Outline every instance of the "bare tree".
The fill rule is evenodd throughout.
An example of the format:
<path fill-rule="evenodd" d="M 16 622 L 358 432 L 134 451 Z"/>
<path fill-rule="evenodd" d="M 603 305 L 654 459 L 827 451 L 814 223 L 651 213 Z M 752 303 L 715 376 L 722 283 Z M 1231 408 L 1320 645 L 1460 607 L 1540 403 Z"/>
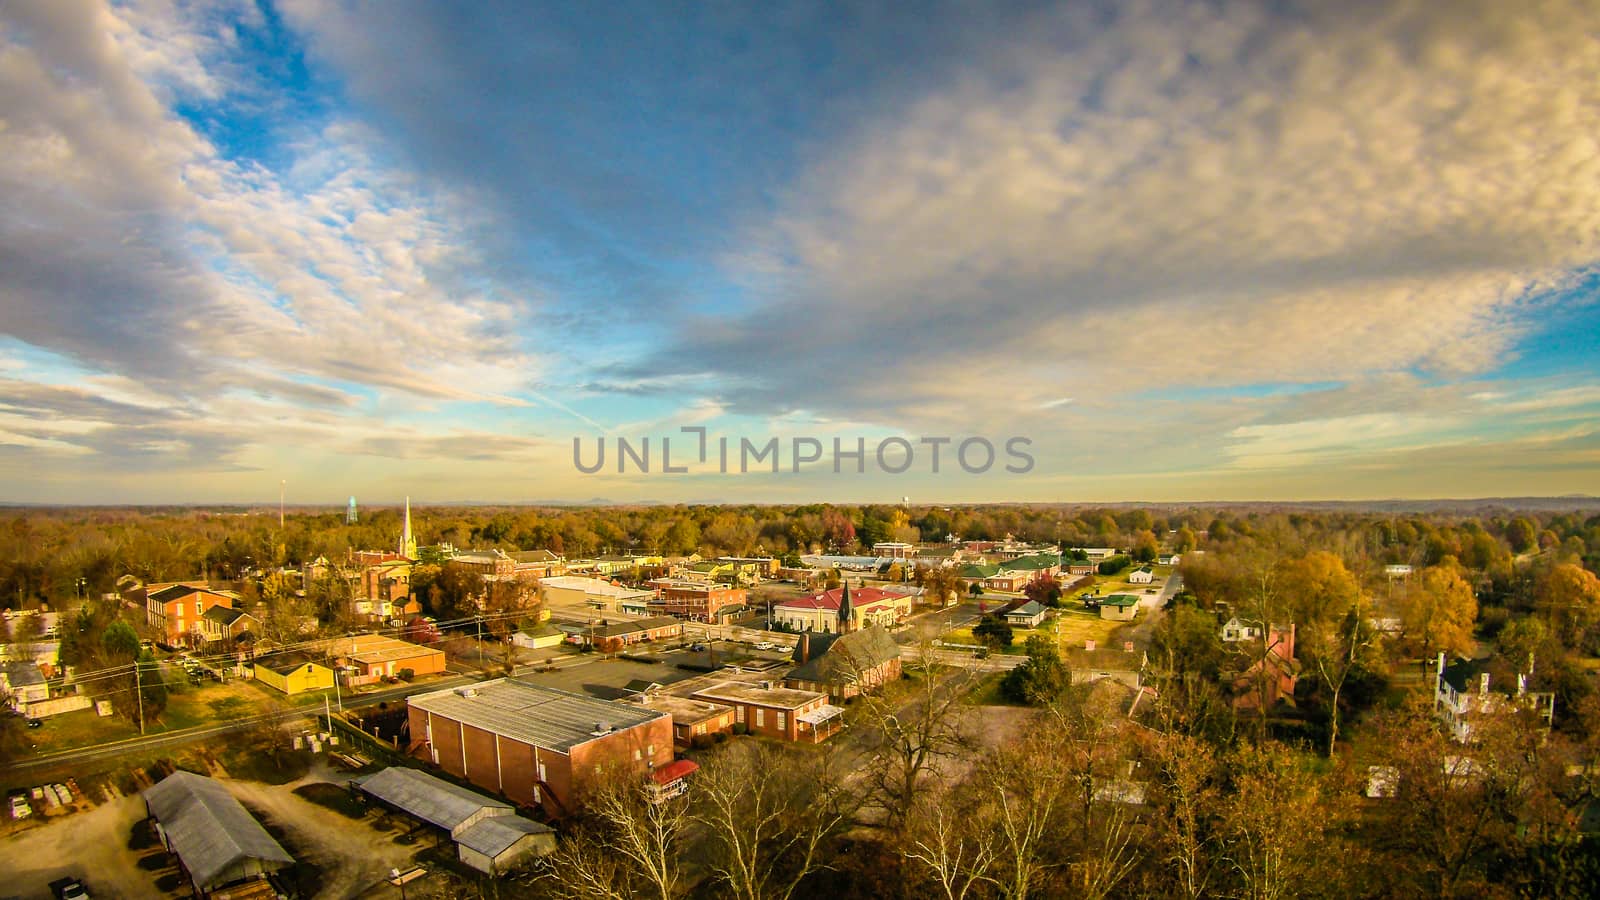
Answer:
<path fill-rule="evenodd" d="M 907 679 L 861 696 L 856 703 L 865 732 L 870 761 L 866 768 L 873 799 L 885 809 L 891 829 L 904 826 L 926 776 L 940 759 L 957 757 L 974 745 L 964 726 L 969 692 L 975 677 L 971 669 L 943 667 L 936 662 L 934 648 L 928 642 L 906 668 Z"/>
<path fill-rule="evenodd" d="M 680 797 L 654 803 L 641 780 L 621 776 L 600 782 L 584 795 L 582 818 L 568 828 L 557 851 L 546 859 L 545 884 L 552 896 L 572 900 L 607 900 L 649 896 L 669 900 L 687 895 L 680 864 L 689 822 L 686 800 Z"/>
<path fill-rule="evenodd" d="M 1162 827 L 1161 842 L 1168 863 L 1174 871 L 1174 882 L 1182 897 L 1194 900 L 1208 895 L 1215 866 L 1216 836 L 1208 823 L 1217 805 L 1219 793 L 1215 782 L 1217 767 L 1213 748 L 1192 737 L 1174 734 L 1162 736 L 1156 743 L 1155 752 L 1160 790 L 1161 812 L 1154 820 Z"/>
<path fill-rule="evenodd" d="M 694 784 L 695 819 L 705 830 L 704 844 L 711 872 L 731 895 L 742 900 L 787 900 L 807 875 L 825 866 L 822 850 L 852 817 L 856 803 L 829 765 L 831 755 L 806 749 L 754 743 L 729 747 L 703 767 Z"/>
<path fill-rule="evenodd" d="M 906 857 L 927 870 L 947 900 L 962 900 L 984 887 L 998 884 L 992 873 L 1000 850 L 998 836 L 994 830 L 986 827 L 974 827 L 980 819 L 958 791 L 940 791 L 924 797 L 913 822 Z"/>

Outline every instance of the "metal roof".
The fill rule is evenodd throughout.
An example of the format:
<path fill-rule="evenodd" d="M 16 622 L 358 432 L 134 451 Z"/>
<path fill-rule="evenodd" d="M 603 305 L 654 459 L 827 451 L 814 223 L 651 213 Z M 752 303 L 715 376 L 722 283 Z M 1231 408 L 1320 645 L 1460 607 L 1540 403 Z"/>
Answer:
<path fill-rule="evenodd" d="M 519 840 L 527 836 L 554 833 L 550 827 L 519 816 L 493 816 L 480 820 L 461 832 L 455 839 L 458 844 L 493 858 L 508 850 Z"/>
<path fill-rule="evenodd" d="M 694 698 L 743 703 L 779 709 L 798 709 L 818 700 L 826 700 L 827 695 L 819 692 L 781 687 L 766 688 L 759 685 L 725 681 L 695 692 Z"/>
<path fill-rule="evenodd" d="M 508 802 L 496 800 L 455 785 L 419 770 L 401 767 L 391 767 L 356 780 L 360 790 L 412 816 L 449 831 L 486 808 L 510 811 L 515 808 Z"/>
<path fill-rule="evenodd" d="M 206 889 L 221 875 L 243 861 L 256 859 L 267 871 L 293 864 L 293 859 L 217 780 L 179 770 L 144 792 L 146 804 L 197 885 Z"/>
<path fill-rule="evenodd" d="M 665 713 L 641 708 L 636 704 L 607 701 L 509 678 L 502 678 L 463 688 L 455 688 L 414 695 L 408 701 L 411 706 L 443 717 L 542 748 L 566 753 L 573 747 L 605 735 L 596 733 L 598 725 L 610 731 L 624 730 L 666 717 Z"/>

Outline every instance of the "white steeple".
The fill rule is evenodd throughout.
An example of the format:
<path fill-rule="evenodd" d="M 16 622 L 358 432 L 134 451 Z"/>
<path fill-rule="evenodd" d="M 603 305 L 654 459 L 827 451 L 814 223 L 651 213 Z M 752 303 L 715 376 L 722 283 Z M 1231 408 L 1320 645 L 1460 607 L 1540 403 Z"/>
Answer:
<path fill-rule="evenodd" d="M 399 554 L 408 559 L 416 559 L 416 543 L 413 535 L 409 499 L 409 495 L 405 499 L 405 508 L 402 532 L 398 549 Z"/>

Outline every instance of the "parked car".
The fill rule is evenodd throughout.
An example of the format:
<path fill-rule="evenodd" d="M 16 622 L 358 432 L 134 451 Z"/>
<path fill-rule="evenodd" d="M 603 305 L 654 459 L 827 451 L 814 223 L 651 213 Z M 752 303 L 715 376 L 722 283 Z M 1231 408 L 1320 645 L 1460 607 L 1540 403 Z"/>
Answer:
<path fill-rule="evenodd" d="M 28 718 L 26 722 L 26 727 L 32 729 L 42 727 L 43 720 L 39 718 Z"/>
<path fill-rule="evenodd" d="M 755 649 L 763 651 L 769 651 L 775 649 L 775 645 L 771 642 L 763 641 L 755 644 Z"/>
<path fill-rule="evenodd" d="M 707 649 L 705 644 L 696 643 L 689 646 L 688 649 L 693 652 L 703 652 Z"/>
<path fill-rule="evenodd" d="M 21 796 L 12 796 L 10 799 L 10 812 L 13 819 L 21 819 L 29 817 L 32 812 L 31 808 L 25 798 Z"/>

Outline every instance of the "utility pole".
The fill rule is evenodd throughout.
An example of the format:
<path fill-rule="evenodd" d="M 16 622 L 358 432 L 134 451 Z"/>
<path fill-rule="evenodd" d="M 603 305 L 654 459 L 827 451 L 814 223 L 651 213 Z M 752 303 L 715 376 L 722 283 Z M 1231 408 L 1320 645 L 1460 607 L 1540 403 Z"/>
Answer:
<path fill-rule="evenodd" d="M 145 719 L 143 711 L 142 696 L 142 659 L 136 655 L 135 667 L 136 685 L 136 696 L 138 707 L 138 714 L 141 736 L 145 735 Z"/>

